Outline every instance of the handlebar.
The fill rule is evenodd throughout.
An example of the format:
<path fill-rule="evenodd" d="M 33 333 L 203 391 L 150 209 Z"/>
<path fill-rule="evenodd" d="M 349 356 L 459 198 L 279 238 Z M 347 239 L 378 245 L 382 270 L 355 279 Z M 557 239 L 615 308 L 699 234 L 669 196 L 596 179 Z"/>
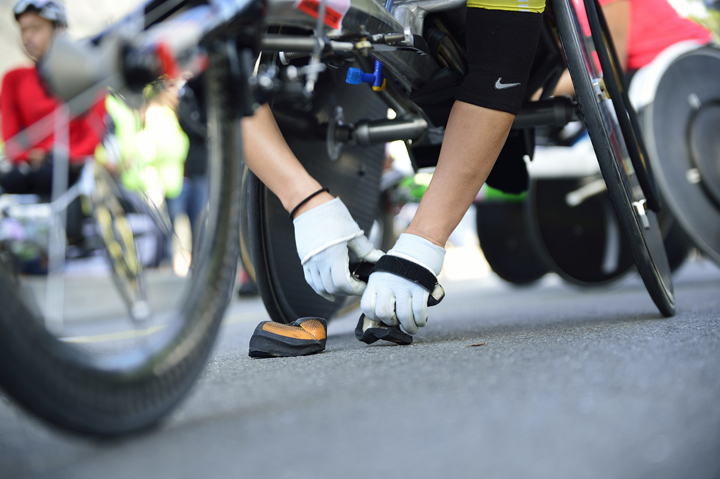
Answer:
<path fill-rule="evenodd" d="M 106 88 L 121 90 L 126 88 L 137 92 L 146 84 L 164 75 L 174 76 L 179 69 L 192 71 L 204 68 L 204 46 L 215 39 L 232 37 L 237 38 L 246 46 L 256 49 L 259 42 L 258 26 L 261 18 L 261 3 L 257 0 L 151 0 L 109 29 L 88 41 L 76 42 L 64 34 L 56 36 L 38 68 L 49 88 L 68 104 L 71 114 L 77 114 L 88 109 Z"/>

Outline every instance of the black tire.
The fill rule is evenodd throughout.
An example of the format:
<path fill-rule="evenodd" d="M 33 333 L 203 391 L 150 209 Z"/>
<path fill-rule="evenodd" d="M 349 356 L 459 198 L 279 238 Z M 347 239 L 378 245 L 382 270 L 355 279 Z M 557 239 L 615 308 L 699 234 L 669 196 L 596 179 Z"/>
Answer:
<path fill-rule="evenodd" d="M 271 320 L 287 324 L 306 316 L 317 316 L 329 320 L 352 300 L 330 302 L 316 294 L 306 283 L 295 245 L 293 224 L 278 198 L 268 190 L 249 170 L 245 179 L 247 194 L 243 205 L 248 224 L 241 250 L 249 251 L 253 265 L 251 271 Z M 383 146 L 361 146 L 345 145 L 337 161 L 329 158 L 326 140 L 297 136 L 284 131 L 289 146 L 311 175 L 334 195 L 341 198 L 360 227 L 368 234 L 376 216 L 381 195 L 379 184 L 383 163 Z M 326 123 L 331 116 L 337 104 L 343 107 L 347 121 L 352 122 L 365 118 L 385 118 L 388 106 L 366 85 L 353 86 L 345 83 L 346 69 L 323 74 L 317 87 L 313 110 L 308 122 Z M 282 130 L 284 124 L 278 121 Z"/>
<path fill-rule="evenodd" d="M 538 255 L 548 267 L 568 282 L 584 287 L 605 285 L 620 279 L 633 269 L 634 263 L 631 251 L 620 230 L 619 223 L 608 194 L 604 192 L 590 197 L 577 206 L 569 207 L 565 200 L 567 194 L 580 188 L 585 183 L 579 178 L 559 178 L 551 179 L 533 180 L 528 191 L 528 200 L 526 212 L 527 230 Z"/>
<path fill-rule="evenodd" d="M 631 250 L 620 228 L 618 220 L 607 192 L 600 193 L 589 198 L 579 205 L 571 207 L 566 203 L 566 195 L 582 186 L 585 182 L 580 178 L 558 178 L 532 181 L 529 190 L 529 200 L 527 206 L 527 228 L 538 255 L 551 269 L 568 282 L 585 287 L 603 286 L 617 281 L 633 270 L 635 266 Z M 659 221 L 664 238 L 664 243 L 671 271 L 675 271 L 682 265 L 693 245 L 673 218 L 664 212 Z"/>
<path fill-rule="evenodd" d="M 52 424 L 83 434 L 105 436 L 132 433 L 153 425 L 176 405 L 190 388 L 204 365 L 212 346 L 233 286 L 237 255 L 241 169 L 241 143 L 239 123 L 229 89 L 232 84 L 226 55 L 210 51 L 210 66 L 206 73 L 210 137 L 214 139 L 209 160 L 211 166 L 220 170 L 212 182 L 210 206 L 214 206 L 205 220 L 205 241 L 199 246 L 189 285 L 172 315 L 172 321 L 162 332 L 151 336 L 131 350 L 98 356 L 60 340 L 48 332 L 30 303 L 23 302 L 19 282 L 4 269 L 0 269 L 0 383 L 7 393 L 26 409 Z"/>
<path fill-rule="evenodd" d="M 476 225 L 480 247 L 491 269 L 500 277 L 506 281 L 519 285 L 529 285 L 540 279 L 550 270 L 536 253 L 527 230 L 525 218 L 525 205 L 527 198 L 521 202 L 485 202 L 476 205 Z"/>
<path fill-rule="evenodd" d="M 674 314 L 675 304 L 671 274 L 657 218 L 653 210 L 643 208 L 647 201 L 637 175 L 632 169 L 632 163 L 626 152 L 625 139 L 614 117 L 614 112 L 602 87 L 602 76 L 598 72 L 590 51 L 606 48 L 604 43 L 586 46 L 593 41 L 583 35 L 577 12 L 569 0 L 553 0 L 552 5 L 560 38 L 585 122 L 588 130 L 612 201 L 634 258 L 637 268 L 652 299 L 663 315 L 670 316 Z M 610 92 L 612 103 L 622 102 L 623 98 L 617 98 Z"/>

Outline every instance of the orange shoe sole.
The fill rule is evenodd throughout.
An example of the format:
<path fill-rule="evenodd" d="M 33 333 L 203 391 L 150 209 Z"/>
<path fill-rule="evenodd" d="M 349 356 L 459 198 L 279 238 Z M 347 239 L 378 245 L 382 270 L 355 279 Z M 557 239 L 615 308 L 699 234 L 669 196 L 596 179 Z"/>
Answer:
<path fill-rule="evenodd" d="M 255 358 L 289 357 L 309 355 L 321 352 L 325 349 L 327 337 L 327 324 L 324 319 L 313 317 L 298 318 L 299 319 L 288 325 L 271 321 L 266 321 L 258 324 L 250 340 L 249 351 L 249 356 Z"/>

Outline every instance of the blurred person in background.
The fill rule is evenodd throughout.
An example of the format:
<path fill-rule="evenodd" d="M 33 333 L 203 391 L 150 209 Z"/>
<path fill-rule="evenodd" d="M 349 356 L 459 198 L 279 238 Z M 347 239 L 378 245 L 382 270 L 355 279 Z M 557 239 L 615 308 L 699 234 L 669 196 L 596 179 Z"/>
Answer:
<path fill-rule="evenodd" d="M 178 115 L 180 125 L 187 136 L 189 141 L 189 147 L 184 166 L 184 177 L 182 189 L 177 202 L 178 210 L 187 214 L 190 224 L 193 241 L 195 245 L 200 230 L 198 222 L 201 214 L 206 204 L 208 196 L 207 161 L 208 152 L 206 144 L 207 132 L 203 81 L 202 76 L 190 79 L 179 91 Z"/>
<path fill-rule="evenodd" d="M 142 130 L 138 133 L 137 141 L 145 166 L 142 179 L 146 191 L 157 191 L 162 193 L 170 221 L 174 229 L 177 217 L 182 213 L 181 195 L 184 181 L 184 167 L 189 149 L 189 139 L 181 127 L 177 114 L 179 103 L 179 81 L 164 79 L 156 82 L 148 86 L 145 91 L 147 105 L 142 114 Z M 167 240 L 165 257 L 177 265 L 188 264 L 178 250 L 173 252 L 173 239 L 175 235 L 168 235 Z M 154 202 L 159 205 L 161 201 L 159 192 Z"/>
<path fill-rule="evenodd" d="M 203 76 L 189 79 L 179 92 L 178 116 L 180 125 L 188 137 L 189 141 L 189 149 L 185 163 L 183 188 L 177 202 L 178 209 L 176 214 L 183 212 L 187 214 L 190 223 L 193 245 L 197 244 L 197 239 L 202 230 L 202 213 L 206 206 L 208 198 L 208 182 L 207 173 L 208 151 L 206 142 L 207 138 L 207 121 L 203 83 Z M 239 297 L 258 295 L 257 287 L 241 264 L 238 266 L 237 281 L 239 285 L 238 292 Z"/>
<path fill-rule="evenodd" d="M 120 180 L 121 185 L 129 191 L 138 192 L 142 190 L 151 195 L 154 202 L 159 206 L 164 202 L 169 203 L 180 195 L 182 188 L 183 168 L 188 149 L 188 138 L 180 127 L 176 113 L 178 107 L 177 86 L 174 82 L 161 80 L 146 87 L 144 94 L 144 103 L 138 108 L 131 108 L 120 94 L 111 90 L 104 101 L 107 114 L 105 120 L 107 127 L 103 140 L 94 153 L 95 159 L 107 169 L 109 173 Z M 153 196 L 156 192 L 160 193 L 158 197 Z"/>
<path fill-rule="evenodd" d="M 177 114 L 179 99 L 178 95 L 179 87 L 178 82 L 173 80 L 160 80 L 147 87 L 145 92 L 147 105 L 143 113 L 143 126 L 138 136 L 137 142 L 147 166 L 144 179 L 147 184 L 157 182 L 162 189 L 170 218 L 173 222 L 181 210 L 179 199 L 183 187 L 184 167 L 189 148 L 189 141 L 187 136 L 180 125 Z"/>
<path fill-rule="evenodd" d="M 637 71 L 650 63 L 664 50 L 680 42 L 691 40 L 703 45 L 711 41 L 711 33 L 696 23 L 680 16 L 667 0 L 599 0 L 601 4 L 619 60 L 629 82 Z M 555 95 L 574 95 L 575 91 L 568 71 L 566 69 L 555 90 Z M 585 32 L 589 35 L 589 26 L 583 25 Z M 583 9 L 581 0 L 578 9 Z"/>
<path fill-rule="evenodd" d="M 177 104 L 177 87 L 162 80 L 147 87 L 140 103 L 136 108 L 129 106 L 125 98 L 117 92 L 111 90 L 106 98 L 106 134 L 95 152 L 95 160 L 117 181 L 126 213 L 144 214 L 149 206 L 153 209 L 167 208 L 169 222 L 162 221 L 140 222 L 133 227 L 135 232 L 154 237 L 156 242 L 147 251 L 147 266 L 157 266 L 172 256 L 172 235 L 168 234 L 166 228 L 171 228 L 175 217 L 174 202 L 178 199 L 182 186 L 183 165 L 187 151 L 187 139 L 179 126 L 175 111 Z"/>
<path fill-rule="evenodd" d="M 52 160 L 54 141 L 55 116 L 62 102 L 48 93 L 35 66 L 11 70 L 4 76 L 0 96 L 0 115 L 2 119 L 2 138 L 5 143 L 5 153 L 12 163 L 11 167 L 0 173 L 0 185 L 5 193 L 20 194 L 34 193 L 46 198 L 50 195 L 52 186 Z M 14 7 L 14 16 L 19 25 L 25 50 L 30 59 L 37 63 L 45 54 L 54 35 L 67 27 L 67 18 L 64 3 L 52 0 L 18 0 Z M 98 101 L 88 113 L 71 121 L 68 126 L 69 179 L 71 184 L 78 179 L 83 163 L 93 155 L 104 131 L 104 101 Z"/>

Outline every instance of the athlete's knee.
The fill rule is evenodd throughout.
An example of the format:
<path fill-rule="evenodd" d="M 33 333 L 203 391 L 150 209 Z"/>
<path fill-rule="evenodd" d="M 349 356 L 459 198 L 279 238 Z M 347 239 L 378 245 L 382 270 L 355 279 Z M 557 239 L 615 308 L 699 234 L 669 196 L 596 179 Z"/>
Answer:
<path fill-rule="evenodd" d="M 466 38 L 469 71 L 457 92 L 457 99 L 483 107 L 517 114 L 524 98 L 543 22 L 544 0 L 516 3 L 514 9 L 475 7 L 476 0 L 468 0 Z M 496 8 L 501 3 L 497 1 L 485 0 L 478 3 L 492 3 Z M 526 10 L 520 10 L 518 5 L 532 5 Z"/>

